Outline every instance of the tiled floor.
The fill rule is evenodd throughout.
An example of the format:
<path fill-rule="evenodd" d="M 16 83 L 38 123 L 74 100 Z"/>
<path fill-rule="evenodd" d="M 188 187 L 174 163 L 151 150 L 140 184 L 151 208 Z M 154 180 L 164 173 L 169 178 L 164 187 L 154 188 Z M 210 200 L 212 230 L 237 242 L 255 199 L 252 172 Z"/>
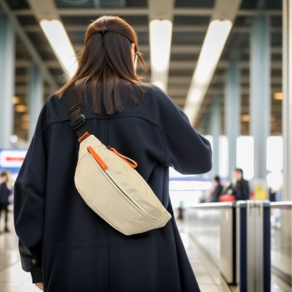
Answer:
<path fill-rule="evenodd" d="M 204 256 L 198 249 L 198 248 L 188 235 L 188 227 L 185 225 L 178 222 L 178 227 L 184 244 L 191 264 L 195 274 L 197 281 L 202 292 L 220 292 L 220 291 L 224 292 L 231 291 L 226 284 L 222 278 L 219 271 L 214 266 L 212 262 L 208 261 Z"/>
<path fill-rule="evenodd" d="M 30 274 L 23 271 L 21 267 L 17 244 L 17 237 L 14 231 L 11 212 L 9 218 L 10 219 L 9 226 L 11 232 L 2 234 L 0 236 L 0 292 L 30 292 L 41 291 L 31 283 L 31 278 Z M 183 224 L 178 224 L 179 230 L 196 277 L 199 285 L 202 292 L 220 292 L 231 291 L 221 277 L 219 271 L 214 266 L 214 264 L 206 258 L 194 243 L 188 236 L 188 227 Z M 282 289 L 277 290 L 275 286 L 273 291 L 287 291 Z M 0 225 L 0 230 L 3 230 L 3 221 Z M 236 291 L 237 289 L 232 289 L 232 291 Z"/>
<path fill-rule="evenodd" d="M 31 283 L 31 278 L 30 274 L 23 271 L 21 267 L 17 244 L 17 237 L 14 231 L 11 212 L 9 218 L 10 219 L 9 226 L 11 233 L 2 233 L 0 236 L 0 292 L 29 292 L 40 291 L 36 286 Z M 190 261 L 193 268 L 200 287 L 203 292 L 231 291 L 224 289 L 223 285 L 220 282 L 220 276 L 218 272 L 215 274 L 208 272 L 206 267 L 198 256 L 188 237 L 187 233 L 184 233 L 184 226 L 179 226 L 184 243 L 185 244 Z M 0 230 L 3 230 L 3 217 L 1 219 Z"/>
<path fill-rule="evenodd" d="M 32 285 L 31 280 L 30 274 L 23 271 L 20 264 L 20 259 L 17 245 L 18 243 L 16 235 L 14 231 L 12 213 L 9 213 L 9 229 L 12 231 L 9 233 L 4 233 L 0 234 L 0 292 L 29 292 L 40 291 L 36 286 Z M 3 218 L 1 218 L 0 230 L 3 230 Z"/>

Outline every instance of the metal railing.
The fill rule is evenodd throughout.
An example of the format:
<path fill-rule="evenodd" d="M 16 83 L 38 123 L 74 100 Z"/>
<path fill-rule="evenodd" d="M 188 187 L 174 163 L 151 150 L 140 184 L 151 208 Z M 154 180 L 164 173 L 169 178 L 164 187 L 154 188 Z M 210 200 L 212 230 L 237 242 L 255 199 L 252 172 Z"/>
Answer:
<path fill-rule="evenodd" d="M 292 209 L 292 202 L 246 201 L 239 201 L 235 203 L 228 202 L 224 203 L 206 203 L 198 204 L 190 208 L 188 212 L 188 217 L 190 232 L 194 232 L 193 239 L 202 246 L 211 257 L 218 258 L 218 266 L 222 275 L 228 284 L 234 284 L 239 283 L 240 288 L 240 292 L 269 292 L 271 288 L 271 226 L 270 219 L 271 209 Z M 214 246 L 216 242 L 219 247 L 220 254 L 215 256 L 208 242 L 207 235 Z M 200 237 L 203 233 L 204 241 L 200 242 Z M 221 236 L 219 240 L 215 238 L 214 234 Z M 212 219 L 210 219 L 208 214 L 211 214 Z M 211 232 L 213 227 L 216 232 Z"/>
<path fill-rule="evenodd" d="M 270 202 L 270 206 L 271 208 L 284 209 L 292 209 L 292 201 L 288 201 L 286 202 Z"/>
<path fill-rule="evenodd" d="M 197 204 L 191 207 L 190 209 L 220 209 L 231 208 L 235 206 L 235 203 L 231 202 L 224 202 L 220 203 L 203 203 Z"/>
<path fill-rule="evenodd" d="M 291 270 L 292 264 L 291 251 L 292 239 L 291 232 L 292 212 L 291 214 L 292 206 L 292 202 L 270 202 L 271 212 L 271 271 L 274 276 L 274 282 L 278 283 L 282 286 L 292 287 L 292 277 Z"/>
<path fill-rule="evenodd" d="M 235 231 L 235 203 L 229 202 L 222 203 L 204 203 L 195 205 L 188 210 L 188 218 L 190 231 L 194 230 L 195 236 L 190 235 L 194 241 L 195 241 L 203 247 L 216 264 L 227 283 L 232 284 L 236 284 L 236 263 L 235 256 L 236 258 Z"/>

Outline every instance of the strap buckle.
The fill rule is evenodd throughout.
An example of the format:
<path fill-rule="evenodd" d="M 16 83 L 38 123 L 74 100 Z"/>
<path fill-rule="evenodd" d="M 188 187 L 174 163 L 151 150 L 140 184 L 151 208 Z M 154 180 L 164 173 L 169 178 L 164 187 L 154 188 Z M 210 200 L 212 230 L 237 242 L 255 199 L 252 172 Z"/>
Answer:
<path fill-rule="evenodd" d="M 85 116 L 82 114 L 80 114 L 80 118 L 74 122 L 72 123 L 71 124 L 71 125 L 75 131 L 77 129 L 85 123 Z"/>
<path fill-rule="evenodd" d="M 67 111 L 67 113 L 71 121 L 71 125 L 74 130 L 78 129 L 81 126 L 87 121 L 85 121 L 85 117 L 82 113 L 81 115 L 81 110 L 79 106 L 77 105 L 75 105 Z"/>

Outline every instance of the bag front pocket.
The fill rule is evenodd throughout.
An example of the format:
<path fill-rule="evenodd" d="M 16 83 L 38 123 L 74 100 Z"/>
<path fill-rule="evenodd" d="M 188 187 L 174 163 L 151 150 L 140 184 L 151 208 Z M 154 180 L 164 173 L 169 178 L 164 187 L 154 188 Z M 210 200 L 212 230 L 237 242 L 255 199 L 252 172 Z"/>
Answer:
<path fill-rule="evenodd" d="M 148 219 L 149 219 L 155 222 L 157 220 L 156 219 L 145 212 L 127 195 L 109 174 L 106 170 L 107 169 L 107 165 L 105 163 L 91 147 L 90 151 L 88 148 L 88 151 L 92 158 L 94 163 L 99 170 L 100 170 L 103 175 L 105 175 L 111 185 L 115 187 L 118 192 L 130 203 L 131 203 L 133 207 L 137 209 L 140 213 Z M 97 166 L 96 164 L 97 164 L 99 165 Z"/>

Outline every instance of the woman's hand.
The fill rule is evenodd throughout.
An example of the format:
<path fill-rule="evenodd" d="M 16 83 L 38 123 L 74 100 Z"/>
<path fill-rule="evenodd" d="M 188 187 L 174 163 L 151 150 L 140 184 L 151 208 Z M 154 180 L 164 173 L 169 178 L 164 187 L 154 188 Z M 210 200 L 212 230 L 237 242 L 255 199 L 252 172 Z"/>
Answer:
<path fill-rule="evenodd" d="M 40 283 L 35 283 L 35 284 L 39 289 L 44 290 L 43 283 L 44 282 L 38 282 Z"/>

